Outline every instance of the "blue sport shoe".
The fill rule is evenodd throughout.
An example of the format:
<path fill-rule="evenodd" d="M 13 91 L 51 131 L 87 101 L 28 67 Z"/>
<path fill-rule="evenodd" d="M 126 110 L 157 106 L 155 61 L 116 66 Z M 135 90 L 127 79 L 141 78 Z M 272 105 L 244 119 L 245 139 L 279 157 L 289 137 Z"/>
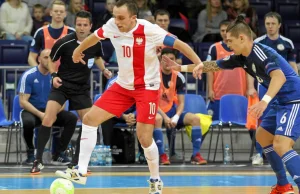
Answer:
<path fill-rule="evenodd" d="M 54 165 L 69 165 L 67 164 L 71 163 L 70 159 L 67 157 L 65 153 L 61 153 L 58 155 L 53 155 L 51 163 Z"/>

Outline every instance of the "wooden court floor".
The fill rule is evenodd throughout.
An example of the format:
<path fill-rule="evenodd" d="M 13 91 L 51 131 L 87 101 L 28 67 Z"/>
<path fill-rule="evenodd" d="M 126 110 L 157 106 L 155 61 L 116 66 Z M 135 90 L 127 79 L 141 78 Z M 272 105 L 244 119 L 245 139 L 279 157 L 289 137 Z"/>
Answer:
<path fill-rule="evenodd" d="M 199 167 L 184 165 L 165 167 L 161 168 L 161 177 L 164 183 L 164 187 L 163 194 L 215 194 L 219 193 L 226 194 L 267 194 L 271 191 L 271 186 L 276 183 L 276 179 L 269 166 L 263 166 L 259 168 L 255 168 L 247 166 L 239 165 L 229 167 L 227 166 L 210 165 L 205 167 Z M 74 184 L 75 190 L 75 194 L 148 194 L 148 186 L 147 179 L 150 177 L 146 166 L 115 166 L 109 167 L 92 168 L 92 175 L 88 177 L 87 183 L 85 186 Z M 39 175 L 32 176 L 28 172 L 31 167 L 21 166 L 10 167 L 0 166 L 0 194 L 49 194 L 49 188 L 53 180 L 57 178 L 54 174 L 57 167 L 48 167 Z M 293 183 L 292 179 L 288 175 L 290 183 Z M 294 186 L 296 194 L 297 189 Z M 60 167 L 62 170 L 64 167 Z"/>

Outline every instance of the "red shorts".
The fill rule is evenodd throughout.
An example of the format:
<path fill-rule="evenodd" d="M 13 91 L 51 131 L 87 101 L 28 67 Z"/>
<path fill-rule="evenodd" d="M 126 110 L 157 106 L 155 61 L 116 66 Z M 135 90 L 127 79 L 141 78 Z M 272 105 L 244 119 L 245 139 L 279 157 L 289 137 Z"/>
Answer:
<path fill-rule="evenodd" d="M 155 124 L 155 118 L 157 111 L 159 96 L 159 90 L 148 90 L 142 89 L 132 90 L 128 90 L 122 87 L 115 82 L 109 89 L 105 91 L 101 97 L 93 104 L 118 117 L 119 117 L 136 102 L 137 118 L 137 122 L 149 124 Z"/>

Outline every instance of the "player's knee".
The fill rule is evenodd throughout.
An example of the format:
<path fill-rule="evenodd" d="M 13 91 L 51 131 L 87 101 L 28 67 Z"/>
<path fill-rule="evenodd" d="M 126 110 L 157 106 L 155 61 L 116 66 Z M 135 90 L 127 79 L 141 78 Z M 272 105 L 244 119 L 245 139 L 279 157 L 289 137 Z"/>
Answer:
<path fill-rule="evenodd" d="M 43 119 L 42 124 L 43 125 L 49 127 L 51 127 L 57 118 L 57 116 L 55 115 L 48 114 L 46 113 Z"/>
<path fill-rule="evenodd" d="M 191 118 L 191 122 L 190 125 L 195 126 L 200 126 L 200 119 L 197 115 L 193 114 L 192 114 Z"/>
<path fill-rule="evenodd" d="M 145 148 L 149 147 L 152 143 L 153 141 L 152 137 L 150 137 L 152 136 L 148 137 L 144 135 L 139 135 L 138 138 L 139 138 L 139 142 L 140 142 L 142 147 Z"/>
<path fill-rule="evenodd" d="M 86 113 L 83 118 L 82 122 L 86 125 L 90 126 L 94 126 L 92 120 L 93 122 L 92 116 L 88 113 Z"/>
<path fill-rule="evenodd" d="M 155 120 L 155 128 L 161 128 L 162 126 L 163 119 L 161 115 L 159 114 L 157 114 Z"/>
<path fill-rule="evenodd" d="M 287 152 L 292 149 L 292 148 L 289 143 L 289 142 L 284 141 L 284 139 L 280 136 L 275 136 L 274 140 L 273 141 L 273 147 L 275 152 L 281 157 Z"/>

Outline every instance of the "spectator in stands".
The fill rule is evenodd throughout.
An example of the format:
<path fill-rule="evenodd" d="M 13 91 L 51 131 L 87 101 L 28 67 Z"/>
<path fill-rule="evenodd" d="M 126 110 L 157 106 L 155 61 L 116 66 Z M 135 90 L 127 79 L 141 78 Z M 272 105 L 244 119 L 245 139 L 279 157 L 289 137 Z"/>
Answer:
<path fill-rule="evenodd" d="M 213 120 L 219 120 L 219 110 L 220 100 L 223 95 L 230 94 L 236 94 L 246 96 L 247 80 L 245 71 L 241 68 L 236 68 L 232 70 L 225 70 L 214 72 L 207 72 L 208 92 L 208 97 L 210 101 L 209 103 L 208 110 L 210 110 L 213 115 Z M 234 53 L 227 46 L 226 34 L 226 30 L 231 21 L 225 20 L 220 23 L 219 31 L 220 29 L 220 34 L 223 40 L 214 44 L 209 48 L 208 55 L 206 61 L 213 61 L 227 57 Z"/>
<path fill-rule="evenodd" d="M 250 6 L 248 0 L 233 0 L 232 3 L 232 7 L 230 7 L 227 9 L 228 19 L 231 21 L 235 20 L 237 17 L 237 16 L 242 14 L 246 18 L 246 22 L 250 27 L 255 34 L 258 35 L 258 18 L 255 9 Z"/>
<path fill-rule="evenodd" d="M 37 4 L 33 6 L 33 27 L 31 32 L 31 36 L 34 36 L 35 32 L 40 28 L 44 26 L 50 24 L 45 20 L 44 15 L 44 8 L 41 4 Z"/>
<path fill-rule="evenodd" d="M 112 16 L 113 8 L 116 2 L 116 0 L 106 0 L 106 4 L 105 8 L 106 8 L 105 12 L 101 14 L 97 17 L 96 22 L 95 29 L 97 29 L 103 26 L 108 20 L 112 18 Z"/>
<path fill-rule="evenodd" d="M 37 67 L 33 67 L 25 72 L 22 76 L 19 83 L 18 90 L 20 98 L 20 106 L 24 109 L 21 113 L 21 119 L 23 127 L 23 134 L 27 148 L 27 155 L 26 164 L 32 164 L 35 159 L 34 153 L 33 136 L 34 127 L 40 127 L 43 118 L 45 114 L 45 110 L 47 101 L 51 88 L 51 76 L 49 72 L 48 67 L 49 56 L 51 51 L 48 49 L 44 49 L 38 59 L 39 63 Z M 59 165 L 60 164 L 67 164 L 71 161 L 62 152 L 66 150 L 70 140 L 74 132 L 77 120 L 77 117 L 72 113 L 64 110 L 64 107 L 62 107 L 59 112 L 59 113 L 55 122 L 55 126 L 64 127 L 59 143 L 53 156 L 53 164 Z"/>
<path fill-rule="evenodd" d="M 29 10 L 27 5 L 20 0 L 6 0 L 6 2 L 2 4 L 1 8 L 0 9 L 0 27 L 6 34 L 6 39 L 9 40 L 23 40 L 28 42 L 32 42 L 32 37 L 30 35 L 33 23 Z"/>
<path fill-rule="evenodd" d="M 65 24 L 68 26 L 73 27 L 75 27 L 75 19 L 76 15 L 79 11 L 83 10 L 83 4 L 82 0 L 70 0 L 70 2 L 68 8 L 67 15 L 65 20 Z"/>
<path fill-rule="evenodd" d="M 292 41 L 284 36 L 280 35 L 279 31 L 281 26 L 282 21 L 281 17 L 278 13 L 274 12 L 270 12 L 266 14 L 264 18 L 265 26 L 267 34 L 264 35 L 255 39 L 255 43 L 256 42 L 267 45 L 277 51 L 282 57 L 286 59 L 297 74 L 298 74 L 298 68 L 296 62 L 296 54 L 294 46 Z M 257 153 L 256 155 L 252 157 L 252 164 L 255 165 L 262 165 L 263 163 L 263 151 L 261 146 L 257 143 L 256 142 Z M 260 84 L 259 83 L 257 87 L 258 89 L 258 95 L 260 99 L 260 101 L 265 94 L 266 94 L 267 90 L 267 89 Z M 261 121 L 269 111 L 271 107 L 269 105 L 264 112 L 264 113 L 259 119 L 259 124 Z M 249 91 L 251 91 L 251 95 L 253 95 L 257 93 L 253 85 L 253 88 Z M 254 83 L 254 79 L 252 77 L 252 83 Z M 272 102 L 276 100 L 275 98 Z"/>
<path fill-rule="evenodd" d="M 34 5 L 39 4 L 41 4 L 45 9 L 45 15 L 48 16 L 50 12 L 51 7 L 53 0 L 23 0 L 23 2 L 25 2 L 28 6 L 30 13 L 33 13 L 33 9 Z"/>
<path fill-rule="evenodd" d="M 191 38 L 189 34 L 185 29 L 177 27 L 169 26 L 170 22 L 170 15 L 168 11 L 167 10 L 159 9 L 154 14 L 155 23 L 165 30 L 178 37 L 178 39 L 182 40 L 184 42 L 191 42 Z"/>
<path fill-rule="evenodd" d="M 200 154 L 200 150 L 202 139 L 202 134 L 200 126 L 200 118 L 194 114 L 184 111 L 184 96 L 185 78 L 180 72 L 174 71 L 167 67 L 166 64 L 161 64 L 161 82 L 158 113 L 163 117 L 164 124 L 167 129 L 167 135 L 169 143 L 171 150 L 171 158 L 175 153 L 175 141 L 173 141 L 174 145 L 170 145 L 171 137 L 173 139 L 172 132 L 175 128 L 179 128 L 188 125 L 192 126 L 191 138 L 193 146 L 193 153 L 191 157 L 191 164 L 207 164 L 207 162 Z M 175 50 L 171 48 L 164 48 L 162 51 L 162 56 L 165 55 L 171 59 L 175 62 L 176 56 Z M 153 136 L 156 142 L 163 142 L 163 136 L 161 130 L 162 126 L 158 126 L 154 131 L 154 135 Z M 163 144 L 157 144 L 159 152 L 163 151 Z M 174 102 L 178 101 L 177 106 Z"/>
<path fill-rule="evenodd" d="M 51 49 L 54 44 L 59 38 L 63 37 L 67 34 L 74 32 L 75 30 L 72 28 L 64 25 L 64 19 L 66 16 L 66 6 L 64 2 L 59 0 L 55 0 L 52 5 L 50 14 L 52 18 L 51 24 L 48 25 L 38 29 L 34 35 L 34 39 L 31 45 L 30 51 L 28 59 L 28 64 L 31 66 L 37 66 L 37 62 L 36 61 L 37 57 L 41 50 L 46 49 Z"/>
<path fill-rule="evenodd" d="M 152 13 L 148 6 L 148 0 L 135 0 L 137 4 L 139 10 L 138 13 L 138 17 L 139 19 L 143 19 L 147 20 L 152 23 L 154 23 L 154 18 Z"/>
<path fill-rule="evenodd" d="M 215 42 L 221 40 L 221 38 L 219 35 L 219 26 L 220 22 L 227 19 L 227 15 L 225 11 L 222 8 L 221 0 L 208 0 L 207 3 L 206 9 L 201 11 L 198 17 L 198 27 L 196 32 L 193 36 L 193 41 L 196 42 Z"/>

